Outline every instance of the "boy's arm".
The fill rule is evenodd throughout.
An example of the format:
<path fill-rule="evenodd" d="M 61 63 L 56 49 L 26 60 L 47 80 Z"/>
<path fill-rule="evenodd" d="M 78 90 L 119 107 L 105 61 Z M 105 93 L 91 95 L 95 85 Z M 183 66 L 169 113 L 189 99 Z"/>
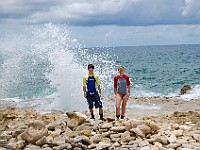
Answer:
<path fill-rule="evenodd" d="M 99 95 L 101 98 L 101 93 L 102 95 L 101 91 L 100 80 L 98 75 L 96 75 L 95 78 L 98 88 Z"/>
<path fill-rule="evenodd" d="M 100 98 L 101 96 L 101 88 L 99 84 L 98 89 Z"/>
<path fill-rule="evenodd" d="M 83 88 L 84 96 L 86 99 L 86 77 L 84 77 L 83 80 Z"/>

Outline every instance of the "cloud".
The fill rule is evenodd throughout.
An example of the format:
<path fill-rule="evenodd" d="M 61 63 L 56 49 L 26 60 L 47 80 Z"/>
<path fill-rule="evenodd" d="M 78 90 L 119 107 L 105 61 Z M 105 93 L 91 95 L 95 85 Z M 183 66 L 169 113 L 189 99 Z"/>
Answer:
<path fill-rule="evenodd" d="M 63 23 L 68 23 L 75 26 L 93 26 L 106 25 L 129 26 L 147 26 L 151 25 L 190 24 L 200 24 L 200 0 L 167 0 L 163 1 L 159 0 L 94 0 L 52 0 L 7 0 L 5 1 L 0 1 L 0 23 L 12 23 L 35 24 L 39 24 L 48 22 Z"/>

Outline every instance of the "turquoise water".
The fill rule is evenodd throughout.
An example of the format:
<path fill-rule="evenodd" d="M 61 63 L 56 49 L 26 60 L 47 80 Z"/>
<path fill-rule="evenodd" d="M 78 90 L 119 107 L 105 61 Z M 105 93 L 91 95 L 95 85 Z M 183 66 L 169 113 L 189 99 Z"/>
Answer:
<path fill-rule="evenodd" d="M 174 95 L 178 95 L 181 87 L 185 84 L 191 84 L 194 89 L 193 94 L 194 95 L 200 96 L 200 45 L 183 45 L 161 46 L 135 46 L 113 47 L 82 48 L 75 38 L 72 37 L 65 27 L 63 27 L 51 24 L 48 24 L 43 27 L 30 32 L 22 37 L 15 37 L 3 40 L 0 44 L 0 98 L 10 98 L 14 97 L 23 98 L 43 97 L 51 95 L 55 95 L 63 100 L 82 99 L 82 77 L 87 71 L 87 65 L 92 62 L 96 67 L 95 72 L 100 75 L 104 95 L 113 95 L 113 78 L 117 73 L 117 67 L 121 65 L 125 66 L 126 74 L 130 76 L 132 85 L 131 86 L 131 91 L 132 95 L 141 96 Z"/>
<path fill-rule="evenodd" d="M 200 84 L 200 45 L 172 45 L 170 46 L 143 46 L 133 47 L 135 46 L 124 47 L 102 48 L 98 48 L 98 51 L 107 51 L 111 57 L 112 57 L 116 60 L 116 64 L 125 66 L 127 74 L 131 77 L 132 87 L 133 94 L 138 96 L 151 95 L 166 95 L 175 94 L 179 92 L 181 88 L 185 83 L 190 84 L 194 87 Z"/>

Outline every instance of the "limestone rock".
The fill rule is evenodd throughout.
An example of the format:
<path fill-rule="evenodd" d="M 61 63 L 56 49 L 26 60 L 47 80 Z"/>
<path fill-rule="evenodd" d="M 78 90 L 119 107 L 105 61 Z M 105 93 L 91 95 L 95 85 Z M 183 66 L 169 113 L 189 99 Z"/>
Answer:
<path fill-rule="evenodd" d="M 64 144 L 57 146 L 53 147 L 53 150 L 61 150 L 68 149 L 66 150 L 72 149 L 72 145 L 68 143 L 64 143 Z"/>
<path fill-rule="evenodd" d="M 22 133 L 21 135 L 21 139 L 24 140 L 29 143 L 35 144 L 36 142 L 37 141 L 43 137 L 46 136 L 48 136 L 48 131 L 45 127 L 44 129 L 37 131 L 36 130 L 30 131 L 28 130 Z"/>
<path fill-rule="evenodd" d="M 57 146 L 65 144 L 65 138 L 61 136 L 57 136 L 59 137 L 55 137 L 53 140 L 52 144 Z"/>
<path fill-rule="evenodd" d="M 177 139 L 175 135 L 173 134 L 172 133 L 170 137 L 168 137 L 169 144 L 170 143 L 175 143 Z"/>
<path fill-rule="evenodd" d="M 123 132 L 127 129 L 126 128 L 125 126 L 115 126 L 109 129 L 112 131 L 117 132 Z"/>
<path fill-rule="evenodd" d="M 114 126 L 113 125 L 112 123 L 104 123 L 101 127 L 101 129 L 109 129 Z"/>
<path fill-rule="evenodd" d="M 31 121 L 29 124 L 29 128 L 31 126 L 35 129 L 40 130 L 45 127 L 45 123 L 43 121 L 39 120 L 33 120 L 35 121 Z"/>
<path fill-rule="evenodd" d="M 98 150 L 103 150 L 107 149 L 112 145 L 109 143 L 101 142 L 96 146 Z"/>
<path fill-rule="evenodd" d="M 159 142 L 164 145 L 167 145 L 168 143 L 168 138 L 165 136 L 160 136 L 156 138 L 155 141 L 155 142 Z"/>
<path fill-rule="evenodd" d="M 82 124 L 86 121 L 87 116 L 78 112 L 68 112 L 66 113 L 67 115 L 70 119 L 67 123 L 68 127 L 73 128 L 78 126 Z"/>
<path fill-rule="evenodd" d="M 100 142 L 102 138 L 100 134 L 97 134 L 93 136 L 89 139 L 93 142 L 91 143 L 99 143 Z"/>

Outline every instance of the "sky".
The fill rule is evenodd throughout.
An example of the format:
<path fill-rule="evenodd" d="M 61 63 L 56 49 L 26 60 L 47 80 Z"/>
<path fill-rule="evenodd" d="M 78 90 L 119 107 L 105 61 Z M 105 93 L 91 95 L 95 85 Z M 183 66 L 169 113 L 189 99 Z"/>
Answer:
<path fill-rule="evenodd" d="M 101 46 L 127 46 L 150 45 L 190 44 L 200 44 L 200 0 L 0 0 L 0 38 L 3 38 L 8 32 L 19 33 L 23 32 L 26 28 L 30 28 L 33 26 L 42 26 L 47 23 L 51 22 L 56 24 L 67 25 L 72 34 L 86 47 Z"/>

